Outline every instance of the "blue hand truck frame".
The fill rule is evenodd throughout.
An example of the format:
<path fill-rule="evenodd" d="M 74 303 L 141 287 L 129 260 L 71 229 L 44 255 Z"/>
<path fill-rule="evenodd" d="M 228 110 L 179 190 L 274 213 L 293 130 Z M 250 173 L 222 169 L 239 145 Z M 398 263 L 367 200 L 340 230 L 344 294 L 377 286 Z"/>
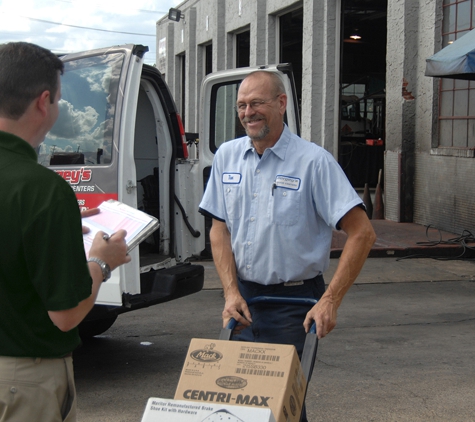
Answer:
<path fill-rule="evenodd" d="M 305 400 L 308 387 L 313 371 L 318 347 L 318 338 L 316 334 L 316 325 L 314 321 L 310 330 L 306 335 L 301 361 L 301 365 L 303 373 L 307 380 L 307 385 L 304 392 L 303 402 L 305 403 Z M 313 306 L 318 302 L 316 299 L 291 297 L 269 296 L 257 296 L 247 301 L 248 306 L 256 304 L 273 304 L 277 305 L 282 304 L 300 306 Z M 231 318 L 226 327 L 221 329 L 219 340 L 231 340 L 233 331 L 238 324 L 234 318 Z M 301 414 L 300 421 L 302 416 Z"/>

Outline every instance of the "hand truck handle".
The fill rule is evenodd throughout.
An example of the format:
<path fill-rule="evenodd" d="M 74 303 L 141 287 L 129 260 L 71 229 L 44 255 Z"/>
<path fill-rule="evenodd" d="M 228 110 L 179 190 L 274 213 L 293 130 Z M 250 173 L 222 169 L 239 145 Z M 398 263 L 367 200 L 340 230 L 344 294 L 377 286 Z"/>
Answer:
<path fill-rule="evenodd" d="M 318 339 L 316 335 L 316 324 L 314 322 L 306 336 L 301 362 L 302 369 L 309 383 L 315 361 L 318 344 Z M 257 296 L 247 301 L 248 306 L 259 303 L 276 304 L 305 305 L 315 305 L 318 301 L 315 299 L 307 298 L 264 296 Z M 230 340 L 234 329 L 238 323 L 234 318 L 231 318 L 226 327 L 221 330 L 219 340 Z"/>
<path fill-rule="evenodd" d="M 318 301 L 315 299 L 308 298 L 288 297 L 264 296 L 257 296 L 252 298 L 247 301 L 248 306 L 255 304 L 260 304 L 264 303 L 271 304 L 278 304 L 297 305 L 295 306 L 304 305 L 315 305 Z M 225 328 L 227 331 L 228 329 L 232 331 L 237 325 L 237 321 L 232 317 Z M 314 322 L 311 328 L 310 333 L 316 334 L 316 327 Z M 227 340 L 230 338 L 226 338 Z"/>

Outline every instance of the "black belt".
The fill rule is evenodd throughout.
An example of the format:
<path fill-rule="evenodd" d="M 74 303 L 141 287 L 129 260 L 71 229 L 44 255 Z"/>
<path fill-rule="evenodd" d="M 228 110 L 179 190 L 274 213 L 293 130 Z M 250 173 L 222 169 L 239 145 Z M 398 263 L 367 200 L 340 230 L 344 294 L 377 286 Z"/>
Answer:
<path fill-rule="evenodd" d="M 310 279 L 293 281 L 289 281 L 281 283 L 279 284 L 287 287 L 302 285 L 308 283 L 312 283 L 316 282 L 319 277 L 322 277 L 322 275 L 320 274 Z"/>
<path fill-rule="evenodd" d="M 240 280 L 241 282 L 258 284 L 258 285 L 270 287 L 271 286 L 282 286 L 289 287 L 302 285 L 308 283 L 315 283 L 319 277 L 322 277 L 322 273 L 310 279 L 291 281 L 290 281 L 274 284 L 265 285 L 254 281 L 244 280 Z"/>

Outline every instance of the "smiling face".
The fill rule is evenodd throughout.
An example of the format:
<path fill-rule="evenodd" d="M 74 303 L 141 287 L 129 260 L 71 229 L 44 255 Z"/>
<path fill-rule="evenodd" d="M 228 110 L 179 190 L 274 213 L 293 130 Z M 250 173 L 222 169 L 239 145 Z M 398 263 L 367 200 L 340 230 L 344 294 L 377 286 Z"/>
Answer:
<path fill-rule="evenodd" d="M 262 154 L 265 149 L 271 147 L 278 141 L 283 129 L 283 118 L 287 102 L 287 97 L 277 85 L 272 75 L 267 72 L 257 72 L 244 79 L 240 86 L 237 100 L 237 104 L 244 107 L 239 113 L 240 120 L 247 134 L 251 139 L 257 151 Z"/>

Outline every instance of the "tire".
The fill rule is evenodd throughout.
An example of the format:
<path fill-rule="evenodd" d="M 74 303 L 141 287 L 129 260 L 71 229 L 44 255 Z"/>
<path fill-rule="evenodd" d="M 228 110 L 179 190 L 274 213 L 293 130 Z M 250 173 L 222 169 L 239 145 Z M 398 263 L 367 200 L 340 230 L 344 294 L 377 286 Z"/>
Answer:
<path fill-rule="evenodd" d="M 78 327 L 80 336 L 82 340 L 85 340 L 103 333 L 109 329 L 117 319 L 117 314 L 112 316 L 93 320 L 86 320 L 81 322 Z"/>

